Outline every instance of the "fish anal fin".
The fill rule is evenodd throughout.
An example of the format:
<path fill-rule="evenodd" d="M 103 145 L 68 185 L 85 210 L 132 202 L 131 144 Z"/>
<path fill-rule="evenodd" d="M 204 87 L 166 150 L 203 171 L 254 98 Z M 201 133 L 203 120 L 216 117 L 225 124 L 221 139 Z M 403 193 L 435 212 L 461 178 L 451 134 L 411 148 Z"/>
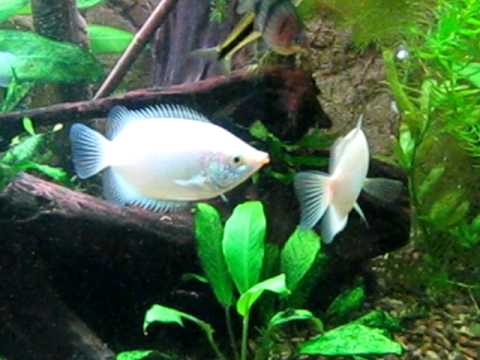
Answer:
<path fill-rule="evenodd" d="M 179 201 L 154 199 L 141 195 L 118 174 L 113 169 L 109 168 L 103 175 L 103 194 L 106 200 L 110 201 L 122 206 L 135 206 L 157 212 L 164 212 L 177 210 L 187 206 L 189 202 Z"/>
<path fill-rule="evenodd" d="M 321 219 L 328 207 L 330 199 L 329 200 L 328 188 L 329 176 L 325 173 L 311 171 L 313 172 L 301 172 L 297 174 L 294 179 L 294 186 L 296 194 L 300 204 L 301 215 L 300 224 L 300 228 L 313 228 L 317 222 Z"/>
<path fill-rule="evenodd" d="M 324 243 L 329 244 L 333 241 L 334 237 L 345 228 L 348 220 L 348 214 L 342 217 L 338 213 L 334 206 L 330 206 L 326 212 L 321 224 L 321 236 Z"/>
<path fill-rule="evenodd" d="M 358 202 L 356 202 L 353 207 L 360 217 L 363 220 L 367 227 L 368 228 L 370 227 L 365 215 L 363 212 L 363 211 L 359 205 Z"/>
<path fill-rule="evenodd" d="M 383 178 L 367 178 L 364 183 L 363 189 L 366 193 L 382 203 L 391 203 L 399 198 L 404 188 L 404 186 L 402 182 L 398 180 Z"/>

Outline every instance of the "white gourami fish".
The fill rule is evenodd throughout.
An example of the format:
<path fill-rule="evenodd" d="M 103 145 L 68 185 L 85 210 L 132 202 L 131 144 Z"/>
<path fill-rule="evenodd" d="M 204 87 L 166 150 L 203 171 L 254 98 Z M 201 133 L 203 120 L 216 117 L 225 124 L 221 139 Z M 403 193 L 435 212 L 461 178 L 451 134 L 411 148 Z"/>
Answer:
<path fill-rule="evenodd" d="M 361 127 L 362 118 L 360 118 L 356 127 L 345 136 L 338 139 L 332 147 L 329 165 L 329 174 L 317 171 L 301 172 L 295 175 L 294 184 L 295 190 L 300 203 L 301 213 L 300 228 L 313 228 L 322 217 L 321 230 L 322 239 L 326 243 L 331 243 L 336 235 L 345 228 L 351 210 L 355 209 L 368 226 L 368 223 L 357 201 L 362 189 L 370 195 L 383 202 L 390 202 L 398 197 L 402 189 L 403 185 L 400 181 L 382 178 L 376 178 L 366 179 L 369 165 L 369 151 L 366 137 Z"/>
<path fill-rule="evenodd" d="M 0 51 L 0 87 L 4 87 L 4 88 L 8 87 L 13 77 L 13 67 L 17 60 L 16 56 L 9 52 Z"/>
<path fill-rule="evenodd" d="M 239 185 L 269 161 L 269 155 L 252 147 L 226 130 L 210 122 L 202 115 L 186 107 L 180 106 L 163 105 L 140 110 L 129 110 L 121 106 L 113 107 L 108 116 L 106 137 L 82 124 L 74 124 L 71 129 L 72 156 L 76 173 L 83 179 L 94 175 L 104 169 L 103 180 L 103 192 L 106 199 L 121 205 L 134 205 L 158 211 L 164 211 L 184 206 L 189 202 L 212 198 L 221 195 Z"/>

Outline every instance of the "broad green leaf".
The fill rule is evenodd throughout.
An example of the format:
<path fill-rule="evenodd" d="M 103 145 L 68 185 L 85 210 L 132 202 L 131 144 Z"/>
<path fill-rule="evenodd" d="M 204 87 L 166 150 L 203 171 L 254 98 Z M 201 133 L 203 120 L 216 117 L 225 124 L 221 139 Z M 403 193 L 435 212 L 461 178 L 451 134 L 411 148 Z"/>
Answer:
<path fill-rule="evenodd" d="M 83 9 L 95 6 L 100 4 L 106 0 L 78 0 L 76 1 L 78 9 Z M 20 15 L 30 15 L 32 14 L 32 10 L 30 5 L 29 4 L 25 6 L 24 6 L 18 10 L 17 14 Z"/>
<path fill-rule="evenodd" d="M 4 100 L 1 105 L 0 112 L 6 112 L 13 111 L 22 100 L 24 100 L 29 93 L 34 87 L 34 83 L 30 82 L 19 82 L 14 76 L 13 79 L 10 79 Z M 10 74 L 6 77 L 9 78 Z"/>
<path fill-rule="evenodd" d="M 379 310 L 373 310 L 355 320 L 352 323 L 363 325 L 372 328 L 378 328 L 385 329 L 389 331 L 397 331 L 401 329 L 399 321 L 391 316 L 387 313 L 383 311 Z"/>
<path fill-rule="evenodd" d="M 128 31 L 107 26 L 97 25 L 88 25 L 87 30 L 90 42 L 90 47 L 94 54 L 117 53 L 123 53 L 133 39 L 134 34 Z"/>
<path fill-rule="evenodd" d="M 253 305 L 263 293 L 265 291 L 270 291 L 279 294 L 289 294 L 289 290 L 286 286 L 285 278 L 285 274 L 281 274 L 263 281 L 255 285 L 246 291 L 242 293 L 242 294 L 237 302 L 237 312 L 242 316 L 246 316 L 250 311 Z"/>
<path fill-rule="evenodd" d="M 9 165 L 15 165 L 23 162 L 28 161 L 35 155 L 36 155 L 40 148 L 45 144 L 46 138 L 44 134 L 38 134 L 33 136 L 29 136 L 25 138 L 18 144 L 9 149 L 4 155 L 0 162 Z"/>
<path fill-rule="evenodd" d="M 439 229 L 447 228 L 455 224 L 463 218 L 468 211 L 469 207 L 468 201 L 462 201 L 464 194 L 461 190 L 449 192 L 441 197 L 439 200 L 434 203 L 430 211 L 429 216 L 430 220 L 433 224 L 433 225 Z"/>
<path fill-rule="evenodd" d="M 271 135 L 269 131 L 262 122 L 257 120 L 250 126 L 249 131 L 252 136 L 263 141 L 267 141 Z"/>
<path fill-rule="evenodd" d="M 204 270 L 217 299 L 222 305 L 227 306 L 233 305 L 233 285 L 225 261 L 222 248 L 223 228 L 219 213 L 215 208 L 207 204 L 201 203 L 197 205 L 195 217 L 195 235 L 197 242 L 197 251 L 203 270 Z"/>
<path fill-rule="evenodd" d="M 154 350 L 136 350 L 134 351 L 130 351 L 124 352 L 117 354 L 116 359 L 117 360 L 141 360 L 145 358 L 150 355 L 153 351 Z"/>
<path fill-rule="evenodd" d="M 348 290 L 344 292 L 337 296 L 327 309 L 327 316 L 332 317 L 344 318 L 350 314 L 354 311 L 361 307 L 365 299 L 365 293 L 363 287 L 360 286 L 353 289 Z"/>
<path fill-rule="evenodd" d="M 37 171 L 59 182 L 64 183 L 69 183 L 69 176 L 67 172 L 63 169 L 57 167 L 53 167 L 48 165 L 41 164 L 31 161 L 26 161 L 15 165 L 15 169 L 19 171 L 27 170 L 32 169 Z"/>
<path fill-rule="evenodd" d="M 415 142 L 410 130 L 407 124 L 402 123 L 400 127 L 399 146 L 399 150 L 401 150 L 398 155 L 400 156 L 400 163 L 404 168 L 409 169 L 411 168 L 415 146 Z"/>
<path fill-rule="evenodd" d="M 262 268 L 264 253 L 264 246 L 266 230 L 266 220 L 262 204 L 257 201 L 250 201 L 237 206 L 225 225 L 223 240 L 223 251 L 228 269 L 239 292 L 244 293 L 258 282 Z"/>
<path fill-rule="evenodd" d="M 156 304 L 154 305 L 146 312 L 143 325 L 143 329 L 144 333 L 147 333 L 147 330 L 150 324 L 157 322 L 164 323 L 172 323 L 177 324 L 183 327 L 184 326 L 183 321 L 184 319 L 193 322 L 199 326 L 203 330 L 208 334 L 213 334 L 213 330 L 211 326 L 207 323 L 189 314 L 167 307 Z"/>
<path fill-rule="evenodd" d="M 315 315 L 308 310 L 300 309 L 290 309 L 278 312 L 269 320 L 268 328 L 272 328 L 278 326 L 294 321 L 300 321 L 309 320 L 313 322 L 316 326 L 319 331 L 323 331 L 323 325 L 321 320 L 314 316 Z"/>
<path fill-rule="evenodd" d="M 314 263 L 321 246 L 321 241 L 319 236 L 312 230 L 302 230 L 298 227 L 287 241 L 281 253 L 281 272 L 285 273 L 287 282 L 287 286 L 292 292 L 295 291 L 299 283 Z"/>
<path fill-rule="evenodd" d="M 35 135 L 35 132 L 32 120 L 29 118 L 28 117 L 24 117 L 22 120 L 22 124 L 26 132 L 30 135 Z"/>
<path fill-rule="evenodd" d="M 335 328 L 327 332 L 323 335 L 311 339 L 301 344 L 299 350 L 301 354 L 331 356 L 377 355 L 392 354 L 401 355 L 403 350 L 401 345 L 385 336 L 383 330 L 370 328 L 363 325 L 355 324 L 349 324 Z"/>
<path fill-rule="evenodd" d="M 0 22 L 2 22 L 14 15 L 23 7 L 27 4 L 29 0 L 0 0 Z"/>
<path fill-rule="evenodd" d="M 445 171 L 445 167 L 443 165 L 439 165 L 431 169 L 429 173 L 420 185 L 417 194 L 419 200 L 420 200 L 424 199 L 427 194 L 429 193 L 442 177 Z"/>
<path fill-rule="evenodd" d="M 327 134 L 323 131 L 319 129 L 315 128 L 307 134 L 300 140 L 295 144 L 295 148 L 300 148 L 314 150 L 324 150 L 329 148 L 333 143 L 334 139 L 331 134 Z"/>
<path fill-rule="evenodd" d="M 0 30 L 0 52 L 9 53 L 15 58 L 7 64 L 9 70 L 12 66 L 20 82 L 30 81 L 56 82 L 74 84 L 92 81 L 96 81 L 102 78 L 103 74 L 103 70 L 100 64 L 92 54 L 70 43 L 55 41 L 31 32 L 11 30 Z M 5 71 L 0 63 L 0 74 Z"/>

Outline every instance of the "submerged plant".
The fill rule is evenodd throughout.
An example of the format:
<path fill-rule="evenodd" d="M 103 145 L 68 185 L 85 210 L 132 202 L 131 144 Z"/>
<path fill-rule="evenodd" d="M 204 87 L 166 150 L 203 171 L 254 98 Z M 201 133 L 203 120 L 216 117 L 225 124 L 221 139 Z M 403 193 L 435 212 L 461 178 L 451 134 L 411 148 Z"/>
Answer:
<path fill-rule="evenodd" d="M 356 288 L 339 296 L 327 311 L 326 318 L 335 319 L 342 325 L 326 332 L 322 321 L 310 310 L 290 307 L 293 303 L 304 304 L 295 294 L 307 291 L 311 283 L 305 281 L 312 272 L 322 272 L 324 267 L 317 267 L 321 258 L 325 264 L 325 256 L 321 251 L 320 238 L 313 231 L 297 230 L 292 234 L 281 251 L 276 250 L 275 245 L 265 245 L 266 220 L 261 203 L 253 201 L 238 205 L 223 227 L 219 212 L 208 204 L 199 204 L 195 216 L 195 232 L 197 240 L 197 251 L 203 270 L 217 300 L 224 309 L 233 358 L 243 360 L 249 357 L 247 345 L 251 337 L 250 326 L 252 309 L 255 304 L 261 302 L 257 309 L 265 320 L 255 355 L 256 360 L 267 359 L 275 347 L 279 334 L 287 323 L 307 320 L 312 324 L 312 329 L 317 335 L 301 343 L 296 351 L 300 354 L 337 355 L 351 356 L 368 354 L 372 355 L 389 353 L 402 354 L 402 346 L 386 337 L 383 329 L 394 330 L 393 320 L 381 311 L 372 312 L 349 323 L 345 323 L 363 303 L 363 290 Z M 192 315 L 161 305 L 154 305 L 147 311 L 144 322 L 144 332 L 154 323 L 174 323 L 183 326 L 183 320 L 188 320 L 198 325 L 203 331 L 217 359 L 230 359 L 215 342 L 211 325 Z M 242 335 L 240 341 L 234 335 L 231 318 L 232 307 L 242 320 Z M 266 293 L 278 294 L 277 300 L 265 297 Z M 142 359 L 146 357 L 139 356 L 134 359 Z M 240 352 L 236 344 L 240 342 Z"/>

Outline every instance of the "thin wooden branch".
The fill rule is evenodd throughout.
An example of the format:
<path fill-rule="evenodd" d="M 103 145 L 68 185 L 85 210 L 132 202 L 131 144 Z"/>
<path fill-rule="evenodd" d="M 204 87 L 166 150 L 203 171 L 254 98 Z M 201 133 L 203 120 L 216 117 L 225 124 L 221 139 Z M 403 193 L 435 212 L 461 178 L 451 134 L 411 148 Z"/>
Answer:
<path fill-rule="evenodd" d="M 224 122 L 226 117 L 245 126 L 254 121 L 260 119 L 271 126 L 272 131 L 283 138 L 288 139 L 298 138 L 311 126 L 330 127 L 330 121 L 323 111 L 317 99 L 317 90 L 310 75 L 300 70 L 272 69 L 260 74 L 251 74 L 239 71 L 228 77 L 222 76 L 214 77 L 201 81 L 166 87 L 141 89 L 114 96 L 93 100 L 58 104 L 41 108 L 0 114 L 0 132 L 5 138 L 22 130 L 20 119 L 30 117 L 39 126 L 64 122 L 83 121 L 94 118 L 104 117 L 114 105 L 123 105 L 134 108 L 166 102 L 186 104 L 196 108 L 212 118 L 214 122 Z"/>
<path fill-rule="evenodd" d="M 94 96 L 93 99 L 98 99 L 108 95 L 113 91 L 123 78 L 126 73 L 143 49 L 156 30 L 166 18 L 168 14 L 176 2 L 176 0 L 162 0 L 157 6 L 145 23 L 137 33 L 108 76 Z"/>

